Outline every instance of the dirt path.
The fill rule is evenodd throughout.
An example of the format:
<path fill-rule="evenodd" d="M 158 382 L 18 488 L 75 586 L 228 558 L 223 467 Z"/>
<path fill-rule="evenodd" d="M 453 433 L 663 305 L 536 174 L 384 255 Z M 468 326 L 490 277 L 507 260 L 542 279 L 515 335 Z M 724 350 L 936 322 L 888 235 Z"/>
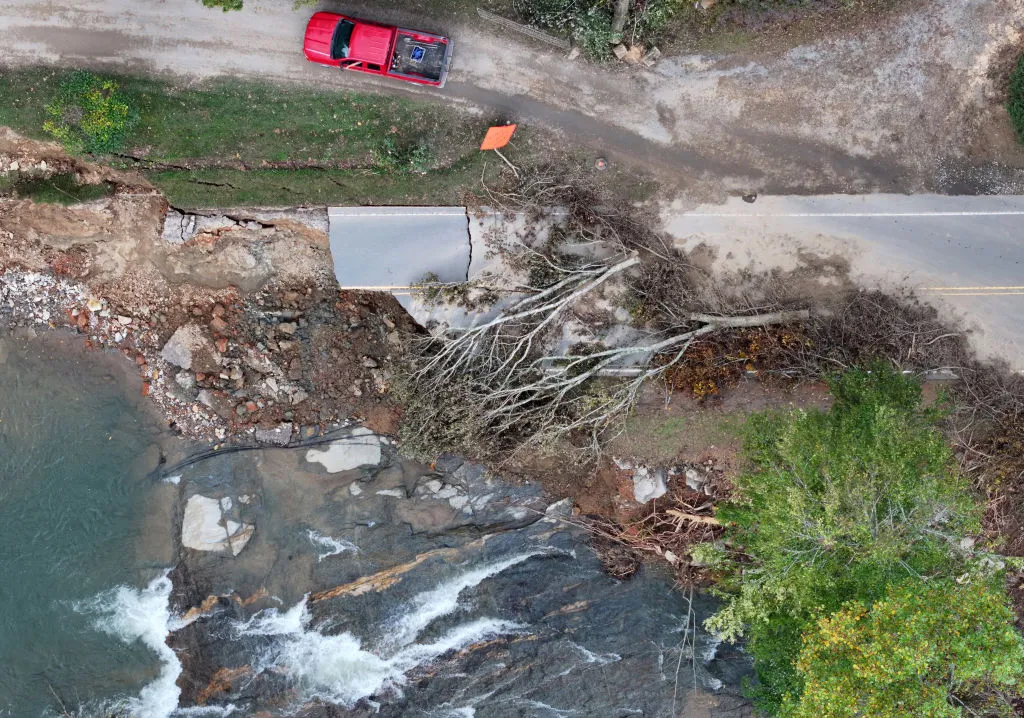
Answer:
<path fill-rule="evenodd" d="M 564 130 L 567 142 L 584 142 L 607 154 L 640 160 L 675 181 L 695 199 L 711 199 L 739 191 L 914 191 L 926 188 L 954 191 L 1022 191 L 1024 153 L 1014 146 L 990 69 L 1021 38 L 1024 21 L 1023 0 L 910 0 L 904 15 L 883 19 L 854 38 L 825 40 L 773 57 L 670 57 L 649 71 L 606 70 L 566 60 L 557 53 L 449 22 L 418 18 L 427 28 L 451 32 L 457 43 L 455 67 L 448 88 L 441 94 L 396 86 L 308 65 L 300 52 L 307 10 L 293 11 L 291 0 L 247 0 L 244 12 L 223 13 L 190 1 L 78 0 L 73 7 L 44 0 L 7 0 L 0 9 L 0 27 L 4 34 L 0 63 L 103 67 L 198 78 L 226 75 L 299 83 L 403 92 L 474 105 L 491 116 L 536 121 Z M 415 23 L 400 10 L 377 11 L 377 17 Z M 994 160 L 1009 164 L 1011 168 L 974 170 Z"/>

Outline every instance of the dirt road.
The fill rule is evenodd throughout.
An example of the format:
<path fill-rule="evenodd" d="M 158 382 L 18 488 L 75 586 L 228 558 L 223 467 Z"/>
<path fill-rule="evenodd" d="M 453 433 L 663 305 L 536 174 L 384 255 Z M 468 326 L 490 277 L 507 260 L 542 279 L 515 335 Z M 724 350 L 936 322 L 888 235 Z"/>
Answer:
<path fill-rule="evenodd" d="M 244 12 L 222 13 L 190 0 L 78 0 L 71 5 L 44 0 L 7 0 L 0 7 L 0 63 L 95 67 L 197 78 L 224 75 L 339 87 L 366 87 L 470 104 L 491 116 L 539 122 L 564 130 L 566 142 L 584 142 L 613 157 L 630 156 L 672 179 L 694 199 L 712 199 L 740 191 L 780 192 L 833 191 L 1023 191 L 1024 153 L 1014 146 L 990 69 L 1023 34 L 1024 2 L 1013 0 L 907 0 L 906 10 L 846 39 L 828 39 L 773 57 L 735 55 L 721 59 L 692 56 L 667 58 L 650 71 L 596 68 L 513 38 L 459 25 L 455 19 L 410 17 L 400 9 L 373 10 L 374 16 L 449 32 L 456 40 L 456 61 L 449 87 L 441 94 L 407 88 L 309 65 L 300 52 L 304 24 L 312 9 L 293 10 L 291 0 L 247 0 Z M 1011 167 L 975 169 L 997 159 Z"/>

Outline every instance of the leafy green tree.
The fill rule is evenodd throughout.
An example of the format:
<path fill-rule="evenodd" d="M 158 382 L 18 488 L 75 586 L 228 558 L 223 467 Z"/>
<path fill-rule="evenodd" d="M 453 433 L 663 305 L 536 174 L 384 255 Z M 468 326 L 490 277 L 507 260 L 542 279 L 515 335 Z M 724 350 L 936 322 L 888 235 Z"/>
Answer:
<path fill-rule="evenodd" d="M 984 572 L 983 562 L 971 544 L 960 539 L 980 530 L 980 511 L 953 467 L 951 451 L 936 426 L 937 412 L 922 408 L 919 384 L 880 364 L 869 371 L 852 370 L 829 380 L 834 401 L 830 410 L 757 415 L 748 422 L 745 449 L 755 469 L 737 478 L 738 499 L 718 513 L 729 525 L 727 540 L 734 553 L 723 567 L 733 569 L 725 584 L 727 603 L 706 625 L 729 641 L 746 635 L 759 681 L 752 694 L 761 708 L 777 713 L 786 695 L 800 696 L 804 679 L 796 665 L 805 632 L 819 617 L 839 611 L 847 601 L 863 601 L 867 606 L 887 595 L 888 588 L 906 581 Z"/>
<path fill-rule="evenodd" d="M 807 634 L 796 666 L 805 684 L 801 696 L 787 698 L 780 713 L 788 718 L 900 718 L 911 715 L 934 718 L 960 718 L 965 701 L 975 701 L 974 712 L 1013 714 L 1008 704 L 998 699 L 999 691 L 1015 686 L 1024 671 L 1024 644 L 1013 626 L 1013 615 L 1001 591 L 984 580 L 958 585 L 953 579 L 923 584 L 912 581 L 891 589 L 884 598 L 870 606 L 861 600 L 848 603 L 837 613 L 820 618 Z"/>
<path fill-rule="evenodd" d="M 72 154 L 87 153 L 94 154 L 113 153 L 122 149 L 128 135 L 138 123 L 139 117 L 129 98 L 122 93 L 117 82 L 99 77 L 87 71 L 76 71 L 61 86 L 58 95 L 45 109 L 50 118 L 44 122 L 43 129 L 62 143 L 67 151 Z"/>

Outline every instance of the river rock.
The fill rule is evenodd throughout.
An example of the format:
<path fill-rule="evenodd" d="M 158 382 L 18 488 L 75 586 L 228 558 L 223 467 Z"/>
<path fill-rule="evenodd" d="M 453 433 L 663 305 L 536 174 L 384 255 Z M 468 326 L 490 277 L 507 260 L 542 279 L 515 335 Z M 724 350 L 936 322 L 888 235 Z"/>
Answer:
<path fill-rule="evenodd" d="M 329 473 L 336 473 L 366 466 L 375 466 L 380 464 L 382 456 L 380 438 L 368 429 L 361 427 L 354 430 L 348 437 L 331 442 L 326 449 L 308 449 L 305 460 L 322 464 Z"/>
<path fill-rule="evenodd" d="M 224 521 L 223 511 L 231 507 L 230 499 L 219 500 L 196 494 L 189 498 L 185 508 L 181 533 L 182 546 L 199 551 L 220 552 L 230 550 L 236 557 L 254 534 L 254 525 L 228 520 Z"/>
<path fill-rule="evenodd" d="M 634 499 L 640 503 L 646 503 L 651 500 L 663 496 L 667 491 L 666 480 L 666 472 L 660 469 L 656 470 L 651 470 L 646 467 L 637 467 L 632 476 L 634 487 Z"/>

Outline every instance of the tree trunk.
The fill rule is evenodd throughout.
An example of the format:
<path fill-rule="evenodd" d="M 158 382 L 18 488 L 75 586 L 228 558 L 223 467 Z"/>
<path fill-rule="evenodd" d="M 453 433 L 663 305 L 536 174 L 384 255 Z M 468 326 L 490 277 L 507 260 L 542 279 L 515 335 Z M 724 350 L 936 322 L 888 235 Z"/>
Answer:
<path fill-rule="evenodd" d="M 625 27 L 628 15 L 630 0 L 616 0 L 615 3 L 612 27 L 613 34 L 621 34 Z"/>

